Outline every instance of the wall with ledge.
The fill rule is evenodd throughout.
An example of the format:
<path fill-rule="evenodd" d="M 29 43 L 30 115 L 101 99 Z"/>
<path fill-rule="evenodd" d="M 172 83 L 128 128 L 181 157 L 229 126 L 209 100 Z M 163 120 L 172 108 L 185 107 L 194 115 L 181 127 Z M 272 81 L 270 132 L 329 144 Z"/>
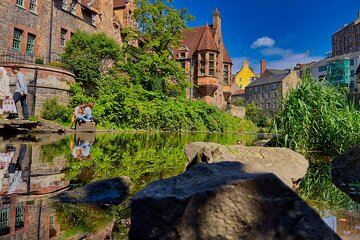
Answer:
<path fill-rule="evenodd" d="M 55 67 L 48 66 L 44 65 L 24 64 L 6 63 L 0 63 L 0 66 L 4 66 L 7 71 L 10 78 L 10 82 L 11 92 L 13 95 L 15 88 L 15 74 L 13 74 L 11 70 L 11 66 L 19 66 L 21 71 L 25 76 L 28 81 L 34 80 L 35 68 L 38 68 L 37 82 L 36 87 L 36 96 L 34 96 L 34 86 L 30 85 L 29 88 L 29 93 L 27 97 L 28 108 L 31 116 L 35 110 L 34 115 L 38 117 L 42 117 L 43 111 L 43 107 L 46 100 L 49 100 L 55 97 L 57 98 L 57 102 L 64 105 L 68 104 L 70 100 L 70 86 L 75 83 L 75 75 L 71 72 L 67 70 Z M 17 105 L 18 112 L 20 117 L 22 116 L 21 106 L 19 101 Z"/>

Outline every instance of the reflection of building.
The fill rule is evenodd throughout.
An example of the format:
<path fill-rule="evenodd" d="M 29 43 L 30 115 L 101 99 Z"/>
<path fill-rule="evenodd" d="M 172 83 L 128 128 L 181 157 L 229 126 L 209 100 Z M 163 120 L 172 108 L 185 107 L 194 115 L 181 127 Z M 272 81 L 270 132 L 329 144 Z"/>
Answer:
<path fill-rule="evenodd" d="M 199 27 L 184 32 L 185 37 L 181 44 L 180 48 L 174 50 L 174 55 L 177 61 L 179 61 L 185 69 L 192 83 L 195 85 L 187 95 L 191 99 L 201 99 L 210 104 L 222 107 L 230 100 L 231 90 L 231 82 L 232 62 L 228 54 L 223 42 L 221 30 L 221 19 L 219 11 L 216 9 L 213 15 L 213 24 Z"/>

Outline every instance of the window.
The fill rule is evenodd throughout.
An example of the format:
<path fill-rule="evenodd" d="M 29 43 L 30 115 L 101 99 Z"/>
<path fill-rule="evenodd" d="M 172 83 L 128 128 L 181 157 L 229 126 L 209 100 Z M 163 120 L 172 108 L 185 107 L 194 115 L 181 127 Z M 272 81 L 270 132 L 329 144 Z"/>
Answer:
<path fill-rule="evenodd" d="M 215 76 L 215 69 L 214 65 L 215 67 L 214 59 L 214 55 L 215 54 L 211 53 L 209 55 L 209 76 Z"/>
<path fill-rule="evenodd" d="M 259 91 L 258 90 L 258 87 L 256 85 L 255 87 L 255 92 Z"/>
<path fill-rule="evenodd" d="M 30 0 L 30 6 L 29 10 L 32 12 L 36 13 L 37 11 L 37 0 Z"/>
<path fill-rule="evenodd" d="M 20 205 L 16 206 L 16 213 L 15 224 L 15 228 L 20 228 L 24 226 L 24 209 L 22 204 L 18 204 Z"/>
<path fill-rule="evenodd" d="M 267 98 L 271 98 L 270 92 L 267 92 Z"/>
<path fill-rule="evenodd" d="M 277 103 L 275 101 L 273 104 L 273 108 L 276 109 L 277 107 Z"/>
<path fill-rule="evenodd" d="M 71 7 L 71 13 L 74 15 L 76 15 L 76 5 L 77 1 L 76 0 L 72 0 Z"/>
<path fill-rule="evenodd" d="M 240 77 L 239 81 L 242 82 L 242 78 Z"/>
<path fill-rule="evenodd" d="M 240 89 L 242 89 L 243 88 L 241 83 L 240 85 Z"/>
<path fill-rule="evenodd" d="M 263 91 L 264 87 L 263 89 L 263 85 L 260 86 L 260 91 Z"/>
<path fill-rule="evenodd" d="M 264 97 L 264 93 L 261 93 L 261 99 L 265 98 Z"/>
<path fill-rule="evenodd" d="M 63 10 L 67 10 L 67 8 L 68 0 L 62 0 L 62 8 Z"/>
<path fill-rule="evenodd" d="M 270 103 L 267 103 L 267 109 L 270 109 L 271 108 Z"/>
<path fill-rule="evenodd" d="M 65 47 L 66 43 L 66 38 L 67 30 L 66 30 L 62 28 L 61 27 L 60 40 L 60 45 L 61 47 Z"/>
<path fill-rule="evenodd" d="M 13 44 L 13 49 L 19 51 L 20 51 L 21 47 L 21 43 L 23 31 L 18 29 L 14 29 Z"/>
<path fill-rule="evenodd" d="M 185 61 L 180 61 L 180 63 L 183 69 L 184 67 L 185 69 Z"/>
<path fill-rule="evenodd" d="M 353 70 L 351 70 L 351 76 L 352 78 L 355 74 L 355 71 Z"/>
<path fill-rule="evenodd" d="M 327 70 L 327 66 L 320 66 L 318 69 L 319 72 L 326 71 Z"/>
<path fill-rule="evenodd" d="M 2 210 L 1 208 L 0 215 L 0 230 L 2 234 L 6 234 L 10 232 L 9 223 L 9 208 L 3 208 Z"/>
<path fill-rule="evenodd" d="M 354 59 L 351 59 L 350 62 L 350 66 L 354 66 Z"/>
<path fill-rule="evenodd" d="M 22 7 L 24 7 L 24 0 L 16 0 L 16 5 Z"/>
<path fill-rule="evenodd" d="M 36 36 L 32 34 L 28 34 L 27 38 L 27 42 L 26 53 L 32 55 L 34 55 L 35 40 Z"/>
<path fill-rule="evenodd" d="M 270 84 L 268 84 L 267 87 L 267 91 L 271 90 L 270 89 Z"/>
<path fill-rule="evenodd" d="M 92 25 L 95 26 L 96 26 L 96 14 L 92 14 Z"/>
<path fill-rule="evenodd" d="M 277 88 L 277 84 L 275 82 L 273 85 L 273 90 L 275 90 Z"/>
<path fill-rule="evenodd" d="M 249 93 L 253 92 L 252 91 L 252 88 L 249 88 Z"/>
<path fill-rule="evenodd" d="M 276 98 L 277 94 L 276 92 L 273 92 L 273 98 Z"/>
<path fill-rule="evenodd" d="M 180 58 L 185 58 L 185 52 L 180 52 Z"/>
<path fill-rule="evenodd" d="M 206 57 L 205 59 L 205 54 L 203 53 L 201 54 L 200 55 L 200 76 L 205 76 L 205 67 L 206 61 L 205 62 Z"/>
<path fill-rule="evenodd" d="M 224 65 L 224 84 L 228 84 L 229 76 L 229 65 Z"/>

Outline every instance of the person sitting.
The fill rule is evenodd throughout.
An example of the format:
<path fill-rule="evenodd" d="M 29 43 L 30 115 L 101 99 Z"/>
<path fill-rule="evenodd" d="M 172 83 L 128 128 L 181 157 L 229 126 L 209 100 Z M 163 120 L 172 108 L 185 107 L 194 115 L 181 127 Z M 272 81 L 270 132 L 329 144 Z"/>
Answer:
<path fill-rule="evenodd" d="M 89 102 L 86 108 L 84 109 L 83 116 L 79 116 L 76 118 L 75 119 L 75 130 L 76 128 L 77 123 L 90 121 L 95 122 L 95 127 L 98 123 L 98 120 L 94 119 L 92 116 L 92 108 L 94 107 L 94 103 L 93 102 Z"/>
<path fill-rule="evenodd" d="M 86 104 L 83 102 L 82 102 L 77 106 L 75 108 L 72 116 L 70 128 L 74 125 L 76 118 L 81 117 L 79 116 L 83 116 L 84 108 L 85 110 Z"/>

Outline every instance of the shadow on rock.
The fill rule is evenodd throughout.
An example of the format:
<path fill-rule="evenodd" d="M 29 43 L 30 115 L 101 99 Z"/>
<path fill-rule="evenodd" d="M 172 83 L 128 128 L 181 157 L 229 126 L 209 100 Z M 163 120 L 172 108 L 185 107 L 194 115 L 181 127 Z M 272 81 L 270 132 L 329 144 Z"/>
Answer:
<path fill-rule="evenodd" d="M 342 191 L 347 194 L 350 198 L 360 204 L 360 144 L 350 149 L 344 153 L 335 158 L 332 162 L 332 169 L 331 174 L 333 183 Z"/>
<path fill-rule="evenodd" d="M 273 174 L 269 173 L 262 173 L 252 174 L 242 172 L 243 164 L 235 162 L 223 162 L 219 163 L 195 165 L 187 171 L 175 177 L 157 181 L 151 183 L 133 197 L 131 204 L 131 227 L 129 235 L 129 240 L 166 239 L 297 239 L 340 239 L 322 220 L 320 216 L 295 193 Z"/>
<path fill-rule="evenodd" d="M 79 188 L 61 193 L 54 198 L 57 199 L 61 202 L 66 203 L 82 203 L 87 204 L 110 205 L 117 205 L 123 202 L 128 196 L 129 191 L 131 182 L 129 177 L 119 177 L 110 179 L 102 180 L 89 184 Z"/>

